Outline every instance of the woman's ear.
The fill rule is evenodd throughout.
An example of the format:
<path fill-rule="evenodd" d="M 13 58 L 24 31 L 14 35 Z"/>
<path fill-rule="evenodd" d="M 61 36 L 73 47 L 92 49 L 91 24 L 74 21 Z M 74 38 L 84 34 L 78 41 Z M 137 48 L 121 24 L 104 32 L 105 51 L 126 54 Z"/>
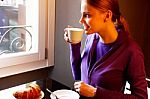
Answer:
<path fill-rule="evenodd" d="M 111 10 L 107 10 L 109 11 L 105 12 L 105 15 L 104 22 L 111 21 L 112 17 L 112 11 Z"/>

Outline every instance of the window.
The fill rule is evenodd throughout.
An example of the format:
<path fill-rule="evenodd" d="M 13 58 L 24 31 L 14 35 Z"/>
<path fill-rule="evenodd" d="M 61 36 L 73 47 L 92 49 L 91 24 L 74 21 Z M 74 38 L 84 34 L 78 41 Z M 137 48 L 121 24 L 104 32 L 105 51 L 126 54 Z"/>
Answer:
<path fill-rule="evenodd" d="M 55 0 L 0 0 L 0 71 L 5 69 L 8 71 L 14 67 L 14 71 L 20 68 L 24 67 L 24 71 L 29 69 L 31 66 L 33 70 L 34 69 L 35 69 L 50 65 L 53 65 L 54 49 L 54 32 L 55 4 Z M 45 49 L 46 47 L 50 58 L 49 57 L 46 61 L 45 56 Z M 40 67 L 36 66 L 39 65 Z"/>

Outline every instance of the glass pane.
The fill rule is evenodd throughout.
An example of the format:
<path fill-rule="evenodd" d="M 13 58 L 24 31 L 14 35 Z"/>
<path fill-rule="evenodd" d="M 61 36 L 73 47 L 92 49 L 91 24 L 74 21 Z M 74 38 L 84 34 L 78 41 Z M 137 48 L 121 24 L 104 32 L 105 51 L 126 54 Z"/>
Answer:
<path fill-rule="evenodd" d="M 31 24 L 35 24 L 35 21 L 33 21 L 33 18 L 30 18 L 34 16 L 34 9 L 30 8 L 32 6 L 28 2 L 32 0 L 0 0 L 0 55 L 4 54 L 20 52 L 28 52 L 31 50 L 32 46 L 32 42 L 33 40 L 32 35 L 33 35 L 32 31 L 34 26 Z M 32 9 L 33 13 L 31 13 L 31 9 Z M 37 1 L 39 0 L 34 0 Z M 30 11 L 28 10 L 30 9 Z M 36 23 L 37 25 L 37 22 Z"/>
<path fill-rule="evenodd" d="M 26 24 L 25 20 L 26 14 L 26 10 L 25 12 L 26 7 L 26 3 L 25 1 L 27 0 L 1 0 L 0 3 L 0 26 L 7 26 L 11 25 L 12 26 L 17 25 Z"/>
<path fill-rule="evenodd" d="M 3 33 L 0 38 L 0 55 L 4 54 L 13 53 L 25 51 L 30 51 L 31 47 L 32 49 L 32 43 L 31 45 L 32 40 L 32 36 L 30 32 L 31 31 L 31 27 L 29 26 L 7 26 L 3 27 L 0 27 L 0 31 Z"/>

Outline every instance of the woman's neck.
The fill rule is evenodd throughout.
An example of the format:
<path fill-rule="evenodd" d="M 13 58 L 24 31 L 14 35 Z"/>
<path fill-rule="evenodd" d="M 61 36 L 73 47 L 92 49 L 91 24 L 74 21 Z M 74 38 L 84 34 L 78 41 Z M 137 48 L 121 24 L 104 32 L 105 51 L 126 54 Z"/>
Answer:
<path fill-rule="evenodd" d="M 108 26 L 107 26 L 104 32 L 102 33 L 100 33 L 100 38 L 102 39 L 100 39 L 102 43 L 105 43 L 106 44 L 115 42 L 118 36 L 118 33 L 114 25 L 113 24 Z"/>

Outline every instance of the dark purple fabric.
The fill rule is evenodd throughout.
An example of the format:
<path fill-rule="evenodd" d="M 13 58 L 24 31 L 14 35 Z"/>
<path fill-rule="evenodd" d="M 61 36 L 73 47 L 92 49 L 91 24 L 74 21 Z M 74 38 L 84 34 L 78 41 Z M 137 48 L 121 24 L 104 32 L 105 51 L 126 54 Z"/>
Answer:
<path fill-rule="evenodd" d="M 102 49 L 97 46 L 103 46 L 101 42 L 100 44 L 99 38 L 96 45 L 96 49 L 92 49 L 96 51 L 96 55 L 95 55 L 91 57 L 91 47 L 93 47 L 93 43 L 95 35 L 97 35 L 96 33 L 94 34 L 88 35 L 87 38 L 86 42 L 82 55 L 80 53 L 80 49 L 81 43 L 75 44 L 71 44 L 70 49 L 71 47 L 70 54 L 70 58 L 72 69 L 73 75 L 75 80 L 81 80 L 95 87 L 97 87 L 96 96 L 92 99 L 146 99 L 148 98 L 147 93 L 147 84 L 145 78 L 146 78 L 144 64 L 144 57 L 141 50 L 135 42 L 124 32 L 120 31 L 117 40 L 112 44 L 111 44 L 107 50 L 104 50 L 105 54 L 100 54 L 101 50 Z M 126 81 L 130 82 L 131 90 L 131 95 L 129 95 L 123 94 Z M 97 60 L 98 59 L 94 64 L 95 65 L 91 65 L 91 61 L 95 56 Z"/>

